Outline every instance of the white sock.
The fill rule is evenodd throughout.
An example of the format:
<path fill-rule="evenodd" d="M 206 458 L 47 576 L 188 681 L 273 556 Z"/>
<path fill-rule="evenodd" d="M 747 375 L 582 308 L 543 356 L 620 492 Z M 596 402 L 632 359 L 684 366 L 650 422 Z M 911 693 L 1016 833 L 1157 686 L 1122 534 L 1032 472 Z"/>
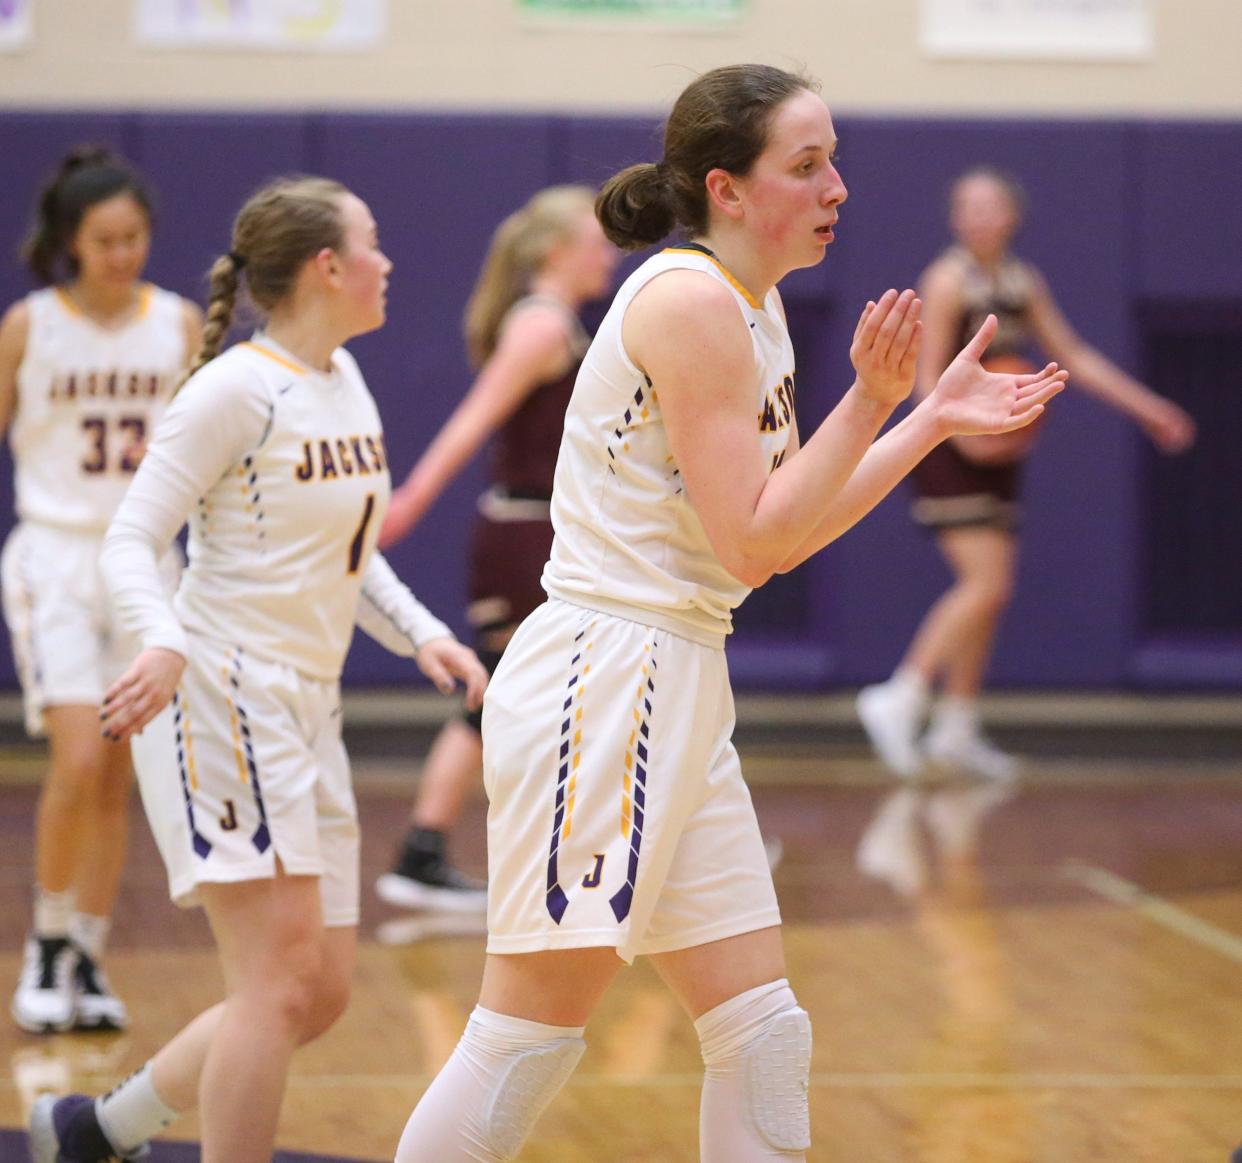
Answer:
<path fill-rule="evenodd" d="M 940 730 L 957 734 L 975 735 L 979 730 L 979 718 L 977 702 L 974 698 L 952 695 L 945 695 L 938 701 L 934 713 L 934 725 Z"/>
<path fill-rule="evenodd" d="M 557 1027 L 504 1015 L 477 1006 L 456 1049 L 411 1114 L 396 1151 L 396 1163 L 495 1163 L 514 1158 L 521 1145 L 514 1123 L 533 1122 L 567 1079 L 567 1056 L 575 1064 L 582 1051 L 584 1027 Z M 513 1149 L 501 1151 L 496 1144 L 509 1141 Z M 523 1078 L 514 1078 L 519 1063 L 525 1067 Z"/>
<path fill-rule="evenodd" d="M 95 1100 L 96 1116 L 109 1142 L 122 1154 L 132 1152 L 175 1121 L 180 1113 L 167 1106 L 156 1091 L 151 1076 L 151 1065 L 149 1061 L 111 1091 Z"/>
<path fill-rule="evenodd" d="M 97 963 L 102 957 L 110 927 L 110 918 L 75 912 L 71 920 L 69 934 L 75 945 Z"/>
<path fill-rule="evenodd" d="M 75 894 L 73 888 L 60 892 L 51 892 L 36 886 L 34 894 L 34 931 L 39 937 L 69 937 L 72 918 L 74 914 Z"/>
<path fill-rule="evenodd" d="M 769 1160 L 790 1163 L 806 1160 L 802 1150 L 781 1150 L 772 1146 L 756 1126 L 753 1105 L 758 1100 L 753 1094 L 755 1061 L 746 1051 L 766 1032 L 775 1018 L 801 1012 L 786 979 L 780 979 L 737 995 L 699 1017 L 694 1024 L 700 1040 L 705 1071 L 700 1114 L 700 1154 L 702 1163 L 758 1163 Z"/>
<path fill-rule="evenodd" d="M 897 694 L 913 705 L 922 708 L 928 702 L 930 691 L 929 682 L 916 668 L 901 665 L 892 675 L 886 685 Z"/>

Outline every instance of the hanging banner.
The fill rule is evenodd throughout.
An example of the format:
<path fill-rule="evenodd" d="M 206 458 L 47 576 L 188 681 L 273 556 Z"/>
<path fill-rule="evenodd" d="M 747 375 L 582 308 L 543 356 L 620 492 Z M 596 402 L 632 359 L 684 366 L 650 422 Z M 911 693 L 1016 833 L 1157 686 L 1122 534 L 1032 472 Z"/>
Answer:
<path fill-rule="evenodd" d="M 134 27 L 136 41 L 145 46 L 163 48 L 213 48 L 308 51 L 358 51 L 376 46 L 386 32 L 387 0 L 135 0 Z"/>
<path fill-rule="evenodd" d="M 28 47 L 33 38 L 33 21 L 32 16 L 33 0 L 0 0 L 0 52 L 16 52 Z"/>
<path fill-rule="evenodd" d="M 988 58 L 1050 60 L 1133 60 L 1151 58 L 1154 48 L 1151 0 L 920 0 L 920 37 L 922 50 L 930 56 L 950 58 Z"/>
<path fill-rule="evenodd" d="M 664 23 L 713 23 L 731 20 L 741 16 L 747 6 L 747 0 L 517 0 L 518 11 L 524 15 L 568 20 L 580 18 L 639 19 Z"/>

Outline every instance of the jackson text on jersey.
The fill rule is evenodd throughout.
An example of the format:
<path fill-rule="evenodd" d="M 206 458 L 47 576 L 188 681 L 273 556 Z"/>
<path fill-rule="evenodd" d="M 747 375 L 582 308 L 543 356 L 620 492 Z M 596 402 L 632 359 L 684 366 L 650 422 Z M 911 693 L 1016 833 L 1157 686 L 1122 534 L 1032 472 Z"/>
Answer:
<path fill-rule="evenodd" d="M 294 468 L 295 478 L 301 482 L 335 479 L 341 476 L 366 476 L 383 472 L 388 464 L 382 434 L 375 434 L 303 440 L 302 459 Z"/>

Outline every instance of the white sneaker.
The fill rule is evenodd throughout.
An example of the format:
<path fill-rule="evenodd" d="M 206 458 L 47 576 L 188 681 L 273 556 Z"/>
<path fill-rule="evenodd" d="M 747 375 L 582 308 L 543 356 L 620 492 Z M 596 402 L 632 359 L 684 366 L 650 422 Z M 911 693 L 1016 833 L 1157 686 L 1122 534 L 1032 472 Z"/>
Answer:
<path fill-rule="evenodd" d="M 124 1030 L 128 1024 L 128 1013 L 125 1004 L 112 990 L 102 966 L 85 953 L 80 951 L 74 974 L 75 1030 Z"/>
<path fill-rule="evenodd" d="M 34 1033 L 65 1031 L 73 1025 L 75 1012 L 74 991 L 74 976 L 78 953 L 68 937 L 40 937 L 32 934 L 26 938 L 21 974 L 11 1005 L 12 1016 L 22 1029 Z"/>
<path fill-rule="evenodd" d="M 782 861 L 784 852 L 782 840 L 778 837 L 764 838 L 763 844 L 769 870 L 774 872 Z"/>
<path fill-rule="evenodd" d="M 923 817 L 942 857 L 959 858 L 975 852 L 984 818 L 997 807 L 1014 796 L 1015 789 L 1011 782 L 990 781 L 986 783 L 974 782 L 964 786 L 945 788 L 930 794 L 923 808 Z"/>
<path fill-rule="evenodd" d="M 375 887 L 376 894 L 385 902 L 401 908 L 458 914 L 485 914 L 487 907 L 487 883 L 466 875 L 442 860 L 431 860 L 417 866 L 402 866 L 378 877 Z"/>
<path fill-rule="evenodd" d="M 895 688 L 891 681 L 864 687 L 857 696 L 856 705 L 857 714 L 873 748 L 884 765 L 897 776 L 909 779 L 918 775 L 923 765 L 923 759 L 916 742 L 923 715 L 922 700 L 913 699 L 907 692 Z"/>
<path fill-rule="evenodd" d="M 927 885 L 928 877 L 922 847 L 918 818 L 921 796 L 915 788 L 903 788 L 892 794 L 882 802 L 860 841 L 855 856 L 855 864 L 859 871 L 884 882 L 902 896 L 913 897 Z"/>
<path fill-rule="evenodd" d="M 937 764 L 966 774 L 1001 781 L 1015 780 L 1020 773 L 1020 763 L 1015 757 L 1000 750 L 978 730 L 945 729 L 934 723 L 924 739 L 924 750 L 928 758 Z"/>

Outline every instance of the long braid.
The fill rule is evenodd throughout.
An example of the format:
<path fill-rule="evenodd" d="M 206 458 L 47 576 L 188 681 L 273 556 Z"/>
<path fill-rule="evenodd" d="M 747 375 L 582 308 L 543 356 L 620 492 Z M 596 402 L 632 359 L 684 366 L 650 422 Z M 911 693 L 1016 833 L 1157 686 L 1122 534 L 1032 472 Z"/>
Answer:
<path fill-rule="evenodd" d="M 181 384 L 220 353 L 232 323 L 234 308 L 240 281 L 240 268 L 234 255 L 230 253 L 217 258 L 211 268 L 209 276 L 210 295 L 205 318 L 200 348 L 182 379 Z"/>
<path fill-rule="evenodd" d="M 291 176 L 272 180 L 248 199 L 239 212 L 233 226 L 230 250 L 215 260 L 209 272 L 209 297 L 201 346 L 182 383 L 220 354 L 231 326 L 244 268 L 248 302 L 264 317 L 292 293 L 301 267 L 323 248 L 340 249 L 343 244 L 341 200 L 349 191 L 337 181 L 309 176 Z"/>

